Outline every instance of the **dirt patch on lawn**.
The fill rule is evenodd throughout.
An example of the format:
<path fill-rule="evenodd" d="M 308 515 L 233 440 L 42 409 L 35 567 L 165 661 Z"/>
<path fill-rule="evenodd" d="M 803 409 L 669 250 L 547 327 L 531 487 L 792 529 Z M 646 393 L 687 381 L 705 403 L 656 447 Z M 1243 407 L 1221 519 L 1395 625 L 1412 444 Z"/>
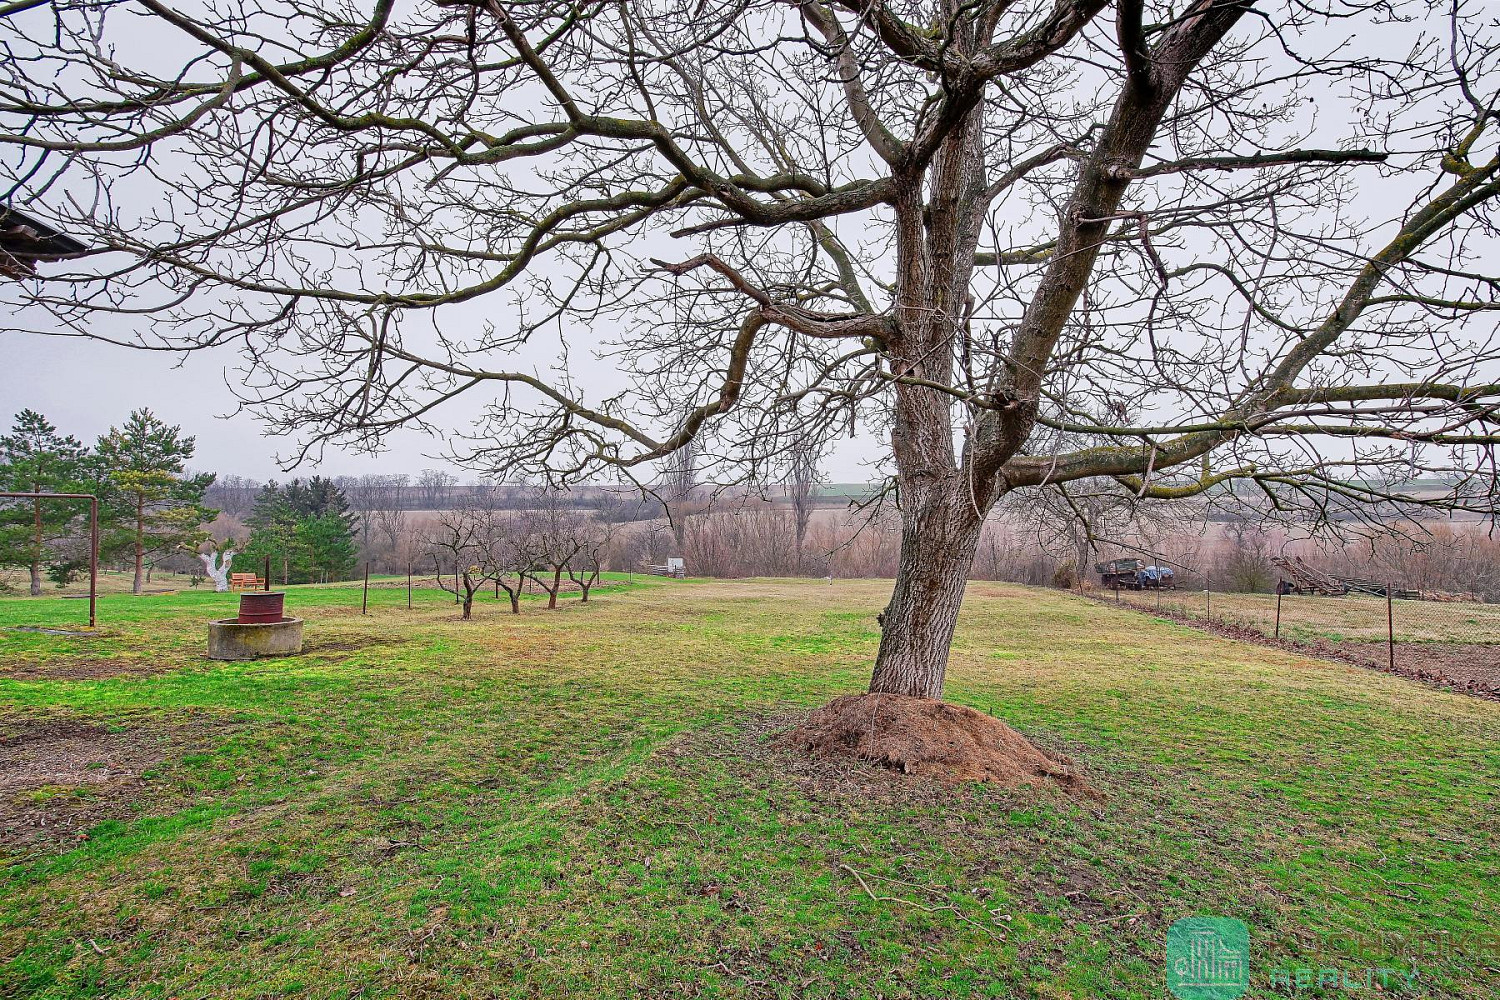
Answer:
<path fill-rule="evenodd" d="M 405 639 L 371 636 L 363 636 L 350 638 L 326 639 L 304 644 L 303 654 L 341 653 L 354 652 L 367 648 L 374 647 L 397 645 L 405 641 Z"/>
<path fill-rule="evenodd" d="M 30 717 L 0 716 L 0 856 L 46 847 L 65 847 L 85 839 L 87 830 L 105 820 L 129 817 L 137 812 L 135 804 L 148 798 L 156 809 L 171 798 L 164 781 L 147 775 L 184 742 L 184 730 L 153 726 L 117 732 L 83 720 L 58 716 Z"/>
<path fill-rule="evenodd" d="M 972 709 L 936 700 L 893 695 L 846 695 L 817 710 L 784 737 L 788 744 L 818 757 L 843 757 L 868 762 L 903 775 L 944 783 L 975 781 L 1006 787 L 1055 785 L 1072 794 L 1098 797 L 1066 757 L 1045 751 L 1001 721 Z"/>
<path fill-rule="evenodd" d="M 138 676 L 149 676 L 167 672 L 177 666 L 173 664 L 100 657 L 62 657 L 39 661 L 23 661 L 0 664 L 0 678 L 27 681 L 78 680 L 96 680 Z"/>

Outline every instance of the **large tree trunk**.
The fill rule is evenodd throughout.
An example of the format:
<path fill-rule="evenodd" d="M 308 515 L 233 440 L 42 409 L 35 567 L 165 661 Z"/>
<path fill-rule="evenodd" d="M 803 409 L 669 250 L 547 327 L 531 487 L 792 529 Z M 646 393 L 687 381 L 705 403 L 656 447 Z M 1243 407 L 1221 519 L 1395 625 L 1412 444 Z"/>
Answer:
<path fill-rule="evenodd" d="M 882 618 L 883 633 L 869 691 L 936 699 L 942 696 L 950 643 L 985 517 L 998 492 L 996 478 L 990 470 L 974 473 L 967 447 L 962 461 L 955 460 L 954 398 L 918 384 L 895 384 L 891 439 L 900 490 L 902 540 L 896 587 Z M 888 343 L 891 370 L 914 380 L 944 386 L 954 384 L 954 342 L 967 317 L 974 254 L 983 220 L 983 192 L 986 185 L 982 103 L 977 103 L 944 142 L 924 174 L 905 177 L 896 197 L 898 276 L 893 314 L 897 332 Z"/>
<path fill-rule="evenodd" d="M 37 597 L 42 594 L 41 570 L 43 547 L 43 527 L 41 505 L 41 500 L 33 500 L 33 542 L 29 565 L 30 575 L 30 596 Z"/>
<path fill-rule="evenodd" d="M 962 485 L 949 482 L 920 496 L 905 498 L 902 508 L 902 542 L 897 580 L 891 600 L 881 618 L 883 632 L 869 691 L 938 699 L 942 695 L 949 649 L 962 599 L 984 521 Z"/>
<path fill-rule="evenodd" d="M 143 591 L 144 547 L 144 502 L 138 500 L 134 549 L 134 573 L 132 589 L 133 594 L 140 595 Z"/>

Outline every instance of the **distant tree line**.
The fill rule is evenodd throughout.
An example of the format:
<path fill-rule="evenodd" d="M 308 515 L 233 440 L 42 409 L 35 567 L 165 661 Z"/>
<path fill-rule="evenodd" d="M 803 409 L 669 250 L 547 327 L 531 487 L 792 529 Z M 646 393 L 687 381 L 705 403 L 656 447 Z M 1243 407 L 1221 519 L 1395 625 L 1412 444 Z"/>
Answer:
<path fill-rule="evenodd" d="M 216 513 L 203 502 L 214 475 L 189 473 L 185 464 L 194 456 L 195 440 L 143 408 L 135 411 L 89 446 L 60 431 L 42 415 L 27 408 L 15 416 L 10 432 L 0 437 L 0 489 L 8 492 L 87 493 L 99 497 L 100 560 L 127 563 L 133 571 L 133 592 L 140 593 L 152 565 L 168 555 L 190 551 L 208 537 L 203 527 Z M 83 501 L 13 499 L 0 502 L 0 565 L 26 569 L 32 596 L 41 594 L 44 575 L 60 585 L 70 582 L 88 563 L 87 503 Z"/>
<path fill-rule="evenodd" d="M 534 487 L 527 485 L 498 485 L 482 481 L 462 483 L 454 475 L 436 470 L 426 470 L 415 477 L 407 474 L 374 474 L 324 477 L 342 491 L 356 515 L 371 514 L 371 532 L 378 530 L 374 515 L 391 510 L 413 512 L 454 510 L 476 499 L 515 509 L 523 508 L 535 494 Z M 207 500 L 220 511 L 237 516 L 248 515 L 254 506 L 265 483 L 233 474 L 217 477 Z M 602 486 L 578 486 L 568 492 L 576 507 L 620 509 L 620 489 Z M 627 506 L 638 520 L 661 515 L 660 502 L 637 496 Z"/>

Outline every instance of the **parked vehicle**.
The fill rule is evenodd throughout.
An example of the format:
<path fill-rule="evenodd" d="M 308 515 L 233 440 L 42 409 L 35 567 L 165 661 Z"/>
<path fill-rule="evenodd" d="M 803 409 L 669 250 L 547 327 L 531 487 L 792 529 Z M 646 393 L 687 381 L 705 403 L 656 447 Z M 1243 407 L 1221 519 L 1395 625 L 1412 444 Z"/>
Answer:
<path fill-rule="evenodd" d="M 1141 558 L 1128 557 L 1095 564 L 1100 575 L 1102 586 L 1106 589 L 1128 589 L 1133 590 L 1156 589 L 1176 589 L 1175 571 L 1167 566 L 1148 565 Z"/>
<path fill-rule="evenodd" d="M 1176 589 L 1175 572 L 1169 567 L 1152 565 L 1146 566 L 1136 572 L 1136 589 Z"/>
<path fill-rule="evenodd" d="M 1135 575 L 1146 566 L 1145 562 L 1138 558 L 1122 558 L 1096 564 L 1096 569 L 1100 574 L 1102 586 L 1106 589 L 1139 589 Z"/>

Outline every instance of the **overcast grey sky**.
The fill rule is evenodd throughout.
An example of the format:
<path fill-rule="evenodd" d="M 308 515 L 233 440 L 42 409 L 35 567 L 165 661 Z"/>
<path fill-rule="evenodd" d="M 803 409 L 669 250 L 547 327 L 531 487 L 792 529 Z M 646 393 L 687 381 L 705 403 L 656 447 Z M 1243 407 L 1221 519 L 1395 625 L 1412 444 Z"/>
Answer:
<path fill-rule="evenodd" d="M 226 382 L 238 357 L 231 348 L 199 353 L 186 358 L 79 339 L 0 334 L 0 417 L 7 429 L 14 414 L 25 407 L 41 412 L 64 431 L 90 443 L 135 408 L 145 406 L 198 439 L 194 468 L 260 479 L 287 477 L 277 466 L 277 457 L 291 452 L 284 440 L 264 436 L 255 415 L 236 411 L 236 400 Z M 391 434 L 388 453 L 378 456 L 329 450 L 315 467 L 306 467 L 297 474 L 354 475 L 366 473 L 415 473 L 426 468 L 445 468 L 466 479 L 476 474 L 441 460 L 444 442 L 413 430 Z M 880 453 L 873 440 L 842 440 L 825 464 L 825 475 L 836 482 L 864 482 L 876 475 L 867 463 Z"/>
<path fill-rule="evenodd" d="M 294 441 L 262 435 L 262 422 L 253 414 L 236 412 L 235 394 L 225 383 L 240 358 L 231 347 L 182 358 L 157 352 L 138 352 L 93 341 L 0 334 L 0 422 L 25 406 L 42 412 L 65 431 L 90 442 L 136 407 L 147 406 L 198 438 L 197 468 L 261 479 L 287 475 L 277 468 L 277 459 L 292 454 Z M 387 438 L 388 453 L 378 456 L 328 450 L 315 469 L 326 474 L 413 473 L 428 467 L 448 467 L 441 458 L 446 442 L 417 431 L 397 431 Z M 842 441 L 823 469 L 828 478 L 841 482 L 869 480 L 876 474 L 869 462 L 888 454 L 888 447 L 863 432 L 858 439 Z M 1327 137 L 1315 128 L 1307 143 L 1335 144 L 1349 127 L 1331 80 L 1309 83 L 1308 104 L 1302 115 L 1326 117 Z M 171 61 L 173 44 L 150 20 L 118 22 L 120 40 L 134 43 L 136 58 Z M 617 365 L 584 356 L 588 345 L 578 344 L 569 364 L 584 377 L 590 402 L 612 393 Z M 509 320 L 507 300 L 499 298 L 458 306 L 445 313 L 455 330 L 494 321 L 503 327 Z M 477 394 L 445 405 L 439 418 L 443 426 L 464 432 L 486 399 Z M 1365 31 L 1360 44 L 1368 49 L 1408 45 L 1409 27 L 1391 25 Z M 659 251 L 665 259 L 682 259 L 694 250 L 686 243 L 677 247 L 659 231 L 642 235 L 641 257 Z M 1409 181 L 1364 176 L 1365 194 L 1390 189 L 1395 204 L 1405 204 Z M 516 367 L 547 366 L 556 355 L 544 342 L 523 353 Z M 152 190 L 147 178 L 121 183 L 116 194 L 144 195 Z M 25 16 L 50 24 L 50 13 L 39 9 Z M 146 198 L 130 203 L 132 211 L 146 211 Z M 460 476 L 471 477 L 474 471 L 456 470 Z M 545 263 L 535 267 L 545 277 Z"/>
<path fill-rule="evenodd" d="M 44 414 L 62 430 L 89 442 L 118 422 L 133 408 L 145 406 L 198 438 L 198 451 L 193 466 L 223 474 L 236 474 L 261 479 L 281 476 L 275 461 L 280 442 L 263 436 L 254 415 L 234 412 L 237 403 L 225 383 L 225 366 L 236 359 L 232 351 L 194 355 L 178 367 L 178 358 L 90 341 L 0 334 L 0 353 L 5 360 L 0 372 L 0 399 L 4 400 L 6 426 L 15 412 L 28 407 Z M 393 435 L 391 454 L 382 457 L 329 453 L 318 470 L 326 474 L 358 474 L 368 472 L 415 472 L 428 467 L 449 467 L 422 455 L 438 451 L 438 443 L 420 434 Z"/>

